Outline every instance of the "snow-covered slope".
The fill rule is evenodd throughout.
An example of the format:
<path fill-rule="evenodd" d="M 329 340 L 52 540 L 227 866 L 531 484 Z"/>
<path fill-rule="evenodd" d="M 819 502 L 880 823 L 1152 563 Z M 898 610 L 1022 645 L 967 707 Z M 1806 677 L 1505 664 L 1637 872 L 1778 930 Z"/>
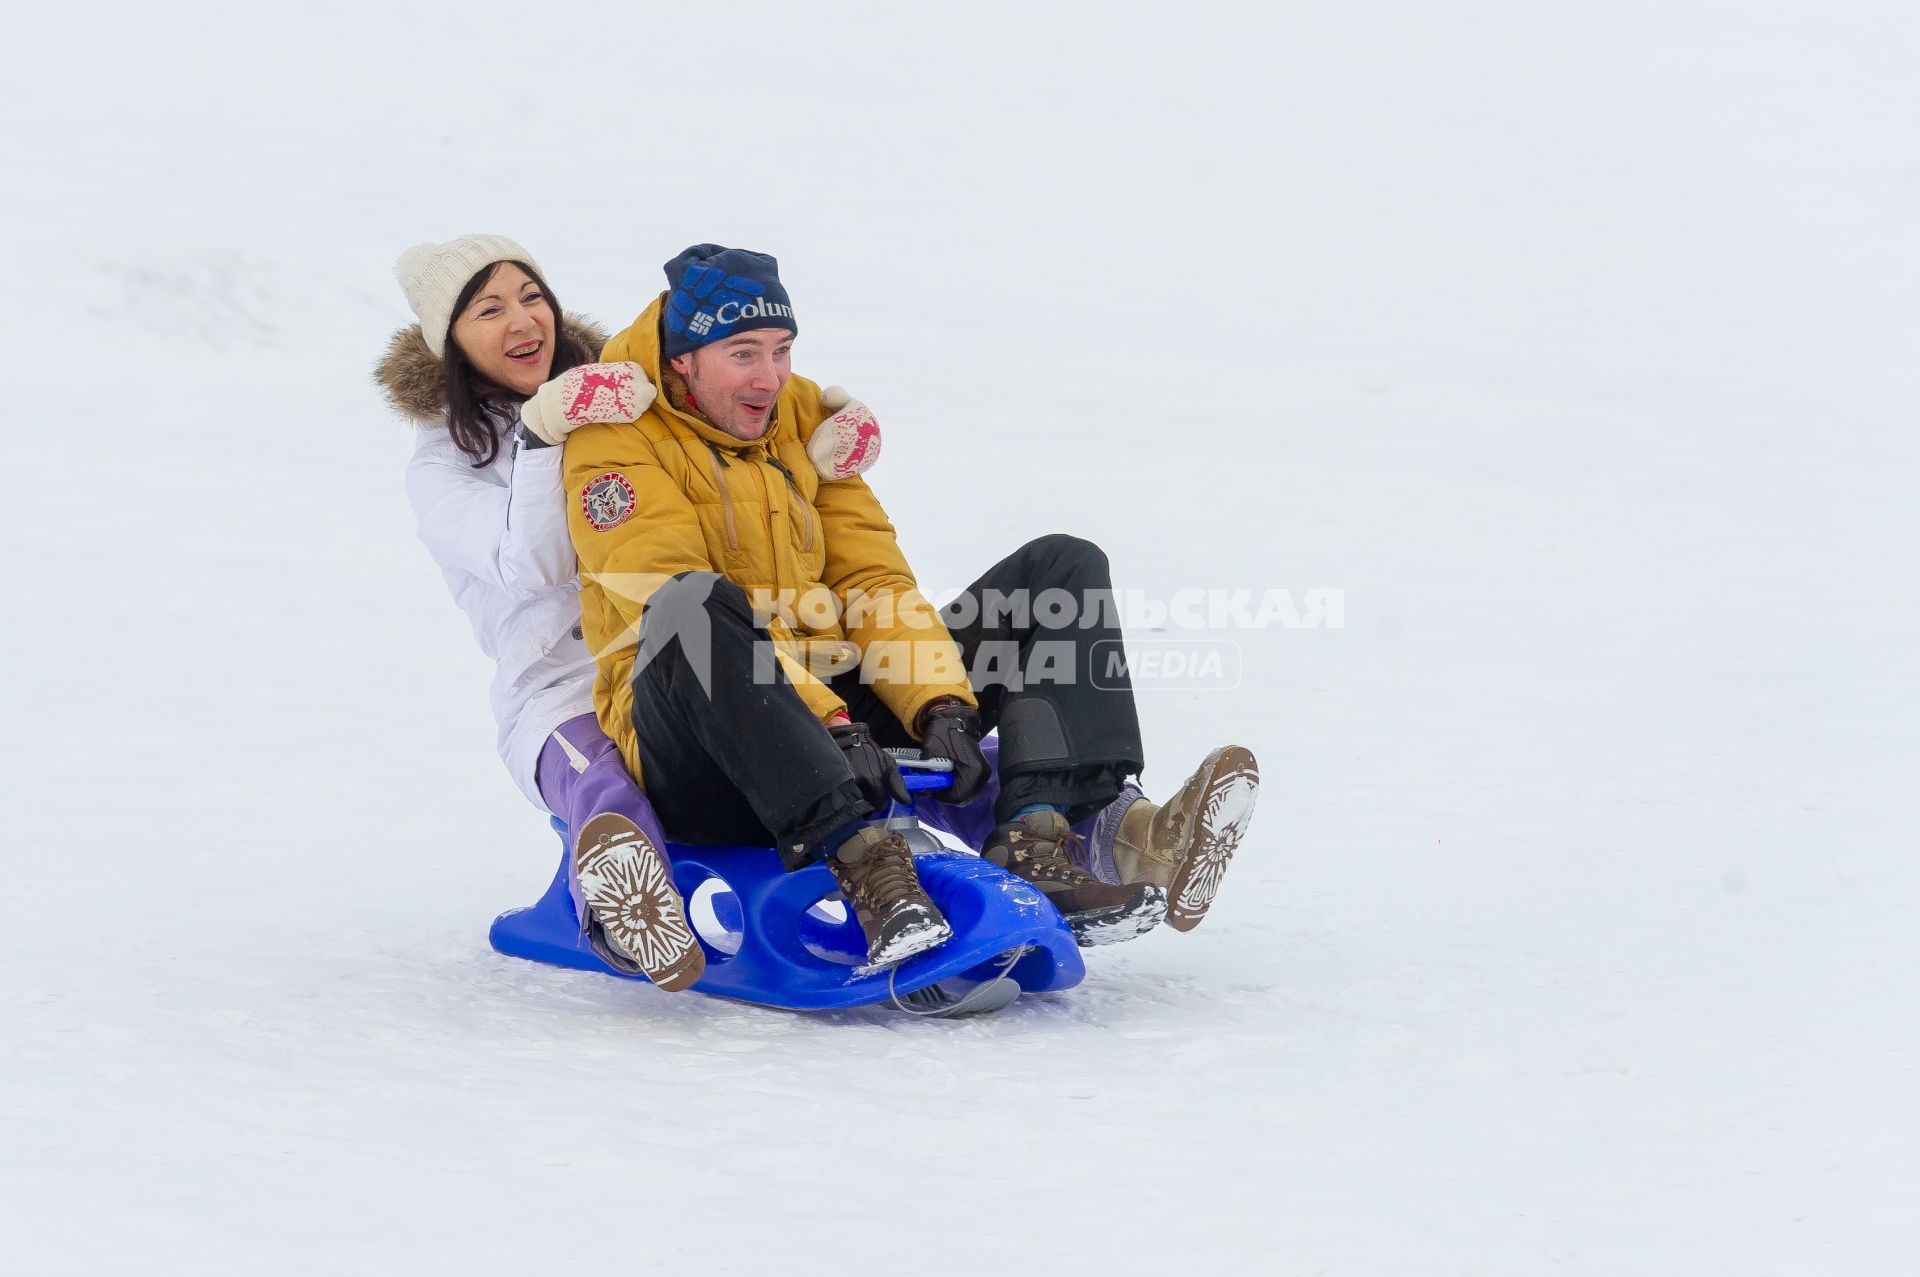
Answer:
<path fill-rule="evenodd" d="M 0 962 L 0 1263 L 13 1272 L 741 1272 L 1202 1269 L 1296 1273 L 1862 1273 L 1910 1269 L 1920 991 L 1913 791 L 1920 776 L 1920 448 L 1913 431 L 1920 280 L 1914 9 L 1885 3 L 1313 3 L 1304 4 L 529 6 L 48 6 L 8 17 L 4 222 L 15 261 L 0 336 L 13 358 L 0 554 L 6 582 Z M 492 756 L 483 663 L 412 532 L 398 482 L 408 439 L 368 386 L 367 365 L 405 312 L 387 269 L 400 247 L 475 229 L 522 238 L 571 308 L 620 323 L 657 290 L 661 261 L 706 238 L 776 252 L 802 318 L 801 370 L 855 388 L 889 429 L 879 488 L 927 585 L 953 587 L 1030 535 L 1068 529 L 1102 542 L 1124 584 L 1344 590 L 1344 628 L 1242 632 L 1243 687 L 1145 695 L 1150 791 L 1162 795 L 1214 744 L 1254 746 L 1269 778 L 1251 838 L 1205 927 L 1095 954 L 1084 986 L 977 1023 L 776 1014 L 512 962 L 486 949 L 487 920 L 543 886 L 558 848 Z"/>

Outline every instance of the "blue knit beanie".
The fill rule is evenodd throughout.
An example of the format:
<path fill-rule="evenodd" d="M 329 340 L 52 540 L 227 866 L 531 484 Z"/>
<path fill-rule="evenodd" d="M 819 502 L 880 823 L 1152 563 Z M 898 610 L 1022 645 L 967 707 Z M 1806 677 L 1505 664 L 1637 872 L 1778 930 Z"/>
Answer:
<path fill-rule="evenodd" d="M 746 331 L 770 327 L 798 332 L 787 293 L 779 280 L 776 259 L 769 255 L 707 243 L 691 246 L 664 265 L 670 289 L 664 313 L 663 352 L 668 359 Z"/>

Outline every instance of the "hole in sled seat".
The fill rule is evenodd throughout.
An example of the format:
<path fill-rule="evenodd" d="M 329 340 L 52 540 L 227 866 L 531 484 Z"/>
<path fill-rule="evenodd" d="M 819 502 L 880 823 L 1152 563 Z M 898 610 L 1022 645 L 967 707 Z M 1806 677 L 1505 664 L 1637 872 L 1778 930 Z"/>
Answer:
<path fill-rule="evenodd" d="M 836 893 L 817 899 L 800 915 L 797 926 L 798 939 L 804 948 L 818 958 L 841 965 L 856 966 L 866 962 L 867 946 L 864 932 L 843 898 Z"/>
<path fill-rule="evenodd" d="M 725 879 L 709 872 L 692 892 L 686 894 L 688 918 L 696 935 L 708 952 L 709 960 L 723 960 L 738 953 L 744 939 L 744 915 L 739 896 Z"/>

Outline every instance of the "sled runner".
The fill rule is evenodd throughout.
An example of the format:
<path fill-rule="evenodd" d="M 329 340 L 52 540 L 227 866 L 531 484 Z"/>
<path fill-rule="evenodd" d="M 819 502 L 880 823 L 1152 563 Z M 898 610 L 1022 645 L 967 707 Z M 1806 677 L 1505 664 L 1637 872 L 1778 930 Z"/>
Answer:
<path fill-rule="evenodd" d="M 891 1002 L 912 1014 L 935 1016 L 977 1013 L 1004 1006 L 1020 993 L 1070 988 L 1085 977 L 1073 935 L 1053 905 L 1034 887 L 973 854 L 920 849 L 933 843 L 908 812 L 889 821 L 907 832 L 922 885 L 953 927 L 952 939 L 887 971 L 863 972 L 867 944 L 860 924 L 836 897 L 836 884 L 823 864 L 787 873 L 774 848 L 693 846 L 668 842 L 674 877 L 706 956 L 706 971 L 692 989 L 716 996 L 794 1010 L 828 1010 Z M 582 931 L 568 889 L 569 833 L 556 817 L 563 850 L 557 874 L 536 904 L 499 915 L 489 932 L 492 948 L 508 956 L 639 980 L 608 965 L 592 952 Z M 947 776 L 903 767 L 910 791 L 942 788 Z"/>

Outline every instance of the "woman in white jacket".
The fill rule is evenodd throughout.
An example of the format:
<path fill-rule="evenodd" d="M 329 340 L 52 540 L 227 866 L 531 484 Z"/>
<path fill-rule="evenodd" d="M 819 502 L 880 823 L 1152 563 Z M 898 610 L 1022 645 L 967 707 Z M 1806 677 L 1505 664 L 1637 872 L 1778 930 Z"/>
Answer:
<path fill-rule="evenodd" d="M 563 819 L 574 841 L 571 874 L 575 906 L 596 952 L 621 969 L 640 972 L 665 991 L 685 989 L 704 971 L 704 958 L 671 877 L 658 820 L 593 713 L 594 659 L 582 639 L 575 554 L 568 534 L 558 444 L 568 429 L 592 421 L 631 421 L 645 411 L 655 391 L 636 365 L 594 365 L 601 337 L 583 324 L 567 320 L 530 255 L 504 236 L 472 236 L 407 250 L 395 272 L 419 323 L 396 333 L 375 374 L 393 406 L 415 422 L 416 440 L 405 485 L 423 539 L 496 670 L 491 693 L 501 756 L 526 797 Z"/>

